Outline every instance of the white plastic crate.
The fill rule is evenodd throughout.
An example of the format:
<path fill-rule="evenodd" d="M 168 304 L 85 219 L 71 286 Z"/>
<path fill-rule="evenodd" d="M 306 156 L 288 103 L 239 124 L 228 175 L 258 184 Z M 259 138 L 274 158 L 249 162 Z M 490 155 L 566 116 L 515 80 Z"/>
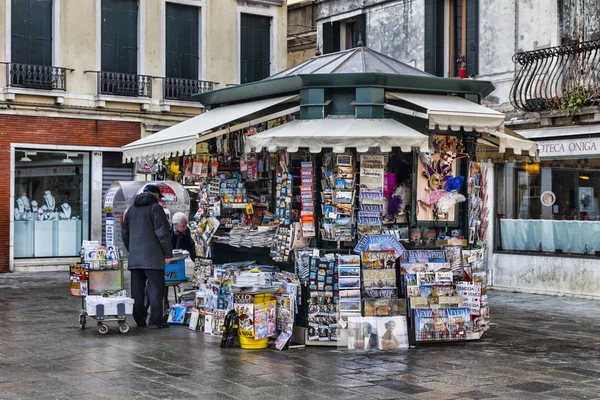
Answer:
<path fill-rule="evenodd" d="M 121 303 L 125 303 L 125 314 L 132 314 L 133 308 L 134 300 L 128 297 L 113 297 L 91 296 L 86 296 L 86 311 L 89 316 L 96 316 L 96 306 L 100 304 L 104 304 L 104 316 L 114 316 L 118 315 L 117 304 Z"/>

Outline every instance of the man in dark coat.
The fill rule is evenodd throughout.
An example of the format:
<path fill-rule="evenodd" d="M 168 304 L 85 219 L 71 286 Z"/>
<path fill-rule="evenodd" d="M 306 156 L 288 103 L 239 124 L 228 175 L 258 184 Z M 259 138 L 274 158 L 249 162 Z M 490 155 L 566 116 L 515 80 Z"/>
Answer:
<path fill-rule="evenodd" d="M 146 281 L 150 307 L 150 314 L 149 327 L 156 328 L 169 327 L 163 321 L 164 307 L 163 300 L 165 296 L 165 264 L 170 263 L 172 256 L 171 230 L 165 213 L 158 201 L 162 196 L 157 186 L 149 184 L 144 189 L 143 193 L 136 196 L 133 206 L 127 210 L 122 228 L 122 235 L 125 246 L 129 253 L 128 268 L 131 272 L 131 290 L 134 301 L 133 317 L 139 327 L 146 327 L 147 310 L 145 306 Z"/>
<path fill-rule="evenodd" d="M 195 262 L 196 254 L 195 243 L 191 235 L 190 229 L 188 227 L 188 219 L 186 215 L 182 212 L 178 212 L 173 215 L 172 224 L 173 224 L 172 239 L 172 243 L 173 249 L 179 249 L 186 250 L 189 252 L 191 260 Z"/>

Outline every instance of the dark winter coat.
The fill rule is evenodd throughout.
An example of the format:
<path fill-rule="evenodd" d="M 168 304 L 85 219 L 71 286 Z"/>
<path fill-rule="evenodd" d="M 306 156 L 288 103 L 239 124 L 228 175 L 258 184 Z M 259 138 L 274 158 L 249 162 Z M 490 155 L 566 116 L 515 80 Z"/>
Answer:
<path fill-rule="evenodd" d="M 137 195 L 132 206 L 127 210 L 122 228 L 122 236 L 125 246 L 129 253 L 128 264 L 128 269 L 146 269 L 165 270 L 165 258 L 172 258 L 171 230 L 165 213 L 155 197 L 150 193 L 142 193 Z"/>
<path fill-rule="evenodd" d="M 186 250 L 189 252 L 191 260 L 195 261 L 196 257 L 195 242 L 191 236 L 191 232 L 188 227 L 184 232 L 180 232 L 173 228 L 172 235 L 172 245 L 173 249 L 181 249 Z"/>

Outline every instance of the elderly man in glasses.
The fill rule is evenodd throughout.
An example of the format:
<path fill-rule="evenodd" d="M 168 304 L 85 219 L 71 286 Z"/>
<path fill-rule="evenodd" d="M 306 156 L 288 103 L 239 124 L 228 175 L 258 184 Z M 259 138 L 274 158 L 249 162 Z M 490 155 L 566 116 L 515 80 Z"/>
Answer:
<path fill-rule="evenodd" d="M 188 225 L 188 218 L 184 213 L 178 212 L 173 215 L 172 222 L 173 227 L 172 232 L 172 243 L 173 249 L 180 249 L 188 251 L 192 260 L 195 261 L 196 257 L 195 243 L 191 236 L 190 228 L 189 230 Z"/>

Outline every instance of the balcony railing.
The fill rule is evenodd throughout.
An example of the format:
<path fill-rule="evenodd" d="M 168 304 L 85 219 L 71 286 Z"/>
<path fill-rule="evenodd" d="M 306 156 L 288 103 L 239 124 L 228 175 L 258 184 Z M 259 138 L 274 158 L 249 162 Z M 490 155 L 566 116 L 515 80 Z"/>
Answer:
<path fill-rule="evenodd" d="M 113 72 L 99 71 L 97 75 L 98 94 L 105 95 L 109 95 L 135 97 L 152 97 L 152 76 Z"/>
<path fill-rule="evenodd" d="M 525 111 L 534 112 L 567 109 L 571 115 L 585 106 L 592 105 L 600 100 L 600 40 L 519 53 L 514 55 L 513 61 L 521 66 L 513 84 L 510 95 L 511 103 L 517 108 Z"/>
<path fill-rule="evenodd" d="M 67 73 L 70 69 L 52 66 L 45 66 L 15 63 L 7 63 L 7 86 L 12 87 L 46 90 L 57 90 L 66 91 L 67 77 Z"/>
<path fill-rule="evenodd" d="M 166 77 L 163 81 L 163 91 L 165 100 L 171 100 L 194 101 L 193 95 L 213 90 L 214 86 L 217 82 L 177 78 L 170 78 Z"/>

